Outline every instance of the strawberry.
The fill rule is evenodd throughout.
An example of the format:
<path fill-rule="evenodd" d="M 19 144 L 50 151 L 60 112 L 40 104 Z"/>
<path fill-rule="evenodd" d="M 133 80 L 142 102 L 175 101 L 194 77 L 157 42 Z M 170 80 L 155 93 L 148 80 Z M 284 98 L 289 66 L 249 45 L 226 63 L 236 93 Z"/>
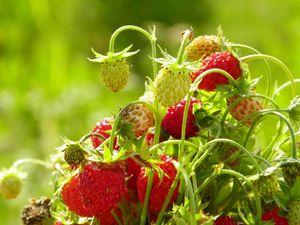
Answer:
<path fill-rule="evenodd" d="M 96 216 L 102 213 L 110 210 L 117 206 L 121 199 L 123 195 L 127 192 L 125 180 L 125 174 L 123 164 L 119 163 L 110 163 L 112 164 L 104 163 L 93 163 L 86 164 L 83 171 L 79 175 L 80 181 L 78 187 L 80 191 L 82 201 L 89 214 Z"/>
<path fill-rule="evenodd" d="M 51 200 L 48 198 L 42 198 L 40 199 L 32 199 L 30 200 L 30 204 L 25 206 L 22 211 L 22 217 L 23 225 L 37 225 L 42 224 L 40 225 L 46 224 L 50 224 L 51 222 L 52 217 L 50 211 L 51 204 Z"/>
<path fill-rule="evenodd" d="M 106 139 L 110 137 L 109 130 L 110 132 L 112 128 L 112 124 L 114 120 L 112 117 L 108 117 L 104 118 L 96 124 L 96 125 L 92 131 L 92 133 L 101 135 L 102 136 Z M 102 140 L 98 137 L 92 135 L 91 137 L 92 143 L 94 148 L 96 148 L 100 145 L 101 145 L 104 140 Z"/>
<path fill-rule="evenodd" d="M 266 172 L 268 173 L 261 174 L 257 176 L 256 175 L 254 179 L 252 182 L 254 186 L 262 197 L 265 199 L 272 199 L 277 191 L 278 191 L 278 181 L 276 175 L 272 172 Z"/>
<path fill-rule="evenodd" d="M 9 199 L 13 199 L 17 197 L 20 193 L 23 185 L 23 181 L 22 180 L 24 175 L 16 170 L 14 169 L 9 169 L 0 173 L 0 194 L 2 194 L 5 198 Z"/>
<path fill-rule="evenodd" d="M 219 37 L 218 37 L 214 35 L 201 35 L 192 40 L 193 41 L 189 43 L 186 49 L 186 53 L 189 60 L 194 61 L 198 60 L 205 56 L 208 56 L 216 52 L 221 50 L 221 46 L 220 42 Z"/>
<path fill-rule="evenodd" d="M 149 204 L 148 209 L 152 219 L 155 219 L 158 214 L 159 213 L 168 194 L 171 186 L 176 176 L 177 172 L 175 167 L 172 162 L 174 159 L 166 155 L 161 155 L 160 158 L 163 162 L 156 165 L 162 170 L 163 174 L 162 178 L 160 178 L 157 171 L 154 172 L 153 184 L 152 187 L 149 200 Z M 147 187 L 148 177 L 146 171 L 146 167 L 142 167 L 137 181 L 138 195 L 139 201 L 143 203 L 145 198 L 146 189 Z M 169 208 L 176 200 L 178 195 L 178 190 L 179 186 L 178 184 L 174 192 L 168 205 Z"/>
<path fill-rule="evenodd" d="M 126 174 L 129 179 L 127 181 L 127 185 L 129 189 L 135 191 L 133 192 L 137 192 L 137 182 L 141 167 L 143 162 L 141 162 L 141 158 L 138 156 L 134 156 L 136 157 L 130 157 L 126 159 Z"/>
<path fill-rule="evenodd" d="M 255 98 L 249 97 L 250 98 L 245 98 L 243 99 L 239 102 L 232 108 L 231 107 L 230 113 L 235 119 L 239 121 L 243 119 L 243 118 L 252 114 L 253 113 L 261 111 L 263 107 L 261 101 Z M 241 96 L 235 95 L 233 96 L 228 98 L 227 101 L 227 105 L 229 106 L 235 102 Z M 249 118 L 242 121 L 246 125 L 250 126 L 252 123 L 253 119 Z"/>
<path fill-rule="evenodd" d="M 80 194 L 79 184 L 80 180 L 79 175 L 75 175 L 63 188 L 61 194 L 63 201 L 68 208 L 69 208 L 69 210 L 75 213 L 80 216 L 93 216 L 86 208 L 84 205 L 83 200 Z"/>
<path fill-rule="evenodd" d="M 163 119 L 162 124 L 163 129 L 174 138 L 179 139 L 181 138 L 182 123 L 184 110 L 186 104 L 186 100 L 183 100 L 177 104 L 172 106 L 167 109 L 167 112 Z M 194 115 L 193 112 L 193 107 L 195 104 L 202 105 L 201 101 L 193 97 L 191 99 L 188 111 L 186 126 L 186 138 L 189 138 L 197 135 L 199 129 L 196 124 L 196 120 Z"/>
<path fill-rule="evenodd" d="M 193 81 L 195 81 L 198 76 L 204 72 L 211 69 L 221 69 L 227 72 L 228 73 L 236 80 L 240 77 L 241 77 L 242 73 L 239 60 L 229 52 L 217 52 L 213 54 L 204 58 L 202 62 L 202 64 L 199 70 L 192 72 L 191 76 Z M 223 75 L 219 73 L 211 73 L 202 78 L 202 79 L 198 87 L 200 89 L 208 91 L 215 91 L 218 85 L 222 85 L 229 84 L 229 82 L 228 78 Z"/>
<path fill-rule="evenodd" d="M 163 106 L 168 107 L 172 105 L 176 104 L 182 100 L 187 94 L 191 84 L 190 70 L 184 66 L 179 65 L 175 64 L 169 64 L 161 69 L 158 74 L 154 81 L 155 93 L 155 97 L 159 103 Z"/>
<path fill-rule="evenodd" d="M 284 217 L 280 215 L 279 214 L 279 209 L 276 207 L 274 207 L 271 211 L 265 212 L 262 216 L 262 220 L 265 221 L 273 221 L 275 225 L 288 225 L 288 220 Z"/>
<path fill-rule="evenodd" d="M 295 160 L 291 160 L 282 164 L 281 167 L 284 179 L 288 184 L 292 187 L 295 181 L 300 178 L 300 162 Z"/>
<path fill-rule="evenodd" d="M 236 221 L 231 217 L 229 216 L 220 216 L 214 221 L 214 225 L 237 225 Z"/>
<path fill-rule="evenodd" d="M 130 104 L 124 108 L 121 113 L 121 116 L 120 131 L 124 136 L 128 136 L 131 137 L 133 133 L 133 135 L 138 138 L 146 133 L 148 129 L 154 126 L 154 116 L 152 111 L 147 107 L 143 104 Z"/>
<path fill-rule="evenodd" d="M 288 206 L 289 207 L 288 212 L 287 219 L 288 217 L 288 224 L 291 225 L 299 225 L 300 223 L 300 200 L 294 200 L 290 202 Z"/>
<path fill-rule="evenodd" d="M 129 66 L 127 62 L 126 57 L 128 57 L 137 53 L 137 51 L 135 52 L 127 52 L 132 47 L 130 46 L 120 52 L 116 53 L 109 52 L 107 56 L 102 55 L 94 51 L 94 53 L 96 57 L 95 59 L 90 59 L 90 61 L 96 62 L 100 63 L 100 74 L 102 81 L 106 87 L 110 88 L 113 92 L 117 92 L 120 90 L 125 87 L 128 81 L 129 73 Z"/>

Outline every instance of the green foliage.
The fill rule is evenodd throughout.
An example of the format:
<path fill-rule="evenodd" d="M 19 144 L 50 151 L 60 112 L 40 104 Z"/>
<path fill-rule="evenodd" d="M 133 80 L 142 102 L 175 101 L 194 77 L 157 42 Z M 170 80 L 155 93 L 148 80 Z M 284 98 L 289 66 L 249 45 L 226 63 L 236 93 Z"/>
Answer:
<path fill-rule="evenodd" d="M 221 1 L 195 0 L 174 2 L 170 0 L 149 2 L 133 0 L 118 0 L 114 1 L 94 0 L 87 1 L 79 0 L 21 0 L 2 0 L 0 10 L 0 162 L 3 167 L 7 166 L 17 159 L 29 157 L 46 158 L 62 143 L 61 136 L 77 139 L 92 129 L 98 120 L 117 112 L 118 108 L 137 98 L 144 91 L 144 77 L 151 74 L 151 63 L 146 54 L 131 57 L 129 61 L 133 66 L 128 88 L 114 95 L 100 83 L 98 65 L 88 62 L 87 58 L 92 56 L 91 47 L 100 52 L 108 52 L 108 39 L 115 29 L 124 24 L 132 24 L 144 27 L 155 24 L 164 43 L 158 43 L 170 49 L 177 50 L 180 32 L 192 25 L 195 35 L 216 33 L 217 26 L 221 24 L 227 37 L 233 41 L 245 43 L 258 49 L 262 52 L 280 58 L 296 75 L 300 69 L 298 61 L 300 51 L 298 41 L 300 37 L 299 29 L 300 17 L 298 10 L 300 3 L 294 0 L 279 4 L 275 1 Z M 46 179 L 51 177 L 46 170 L 39 170 L 33 167 L 24 189 L 17 200 L 9 202 L 0 197 L 0 216 L 2 225 L 19 224 L 20 209 L 26 204 L 29 198 L 51 193 L 51 187 Z M 121 49 L 129 44 L 133 43 L 135 49 L 150 53 L 150 45 L 141 37 L 129 32 L 120 38 L 117 48 Z M 287 80 L 279 69 L 271 76 L 276 76 L 280 85 Z M 285 102 L 285 96 L 278 97 L 284 105 L 288 106 L 290 102 Z M 261 75 L 259 69 L 252 74 Z M 264 82 L 258 88 L 263 90 Z M 262 64 L 254 68 L 263 68 Z M 42 176 L 45 183 L 39 181 Z M 290 90 L 285 90 L 288 96 Z"/>

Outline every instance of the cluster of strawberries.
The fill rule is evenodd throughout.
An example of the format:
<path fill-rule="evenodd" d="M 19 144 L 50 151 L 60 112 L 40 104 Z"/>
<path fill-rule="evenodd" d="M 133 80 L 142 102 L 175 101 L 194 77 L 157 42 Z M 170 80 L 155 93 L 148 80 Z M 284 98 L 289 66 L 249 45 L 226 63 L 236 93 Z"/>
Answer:
<path fill-rule="evenodd" d="M 162 50 L 163 58 L 157 58 L 153 51 L 154 75 L 153 80 L 149 78 L 144 95 L 137 101 L 127 105 L 115 116 L 101 119 L 92 130 L 78 141 L 65 140 L 65 144 L 59 148 L 59 157 L 54 161 L 55 175 L 55 191 L 51 208 L 47 202 L 46 218 L 50 216 L 56 219 L 55 225 L 76 224 L 125 225 L 144 224 L 191 224 L 216 225 L 253 224 L 299 225 L 300 217 L 300 162 L 298 158 L 296 138 L 300 117 L 300 99 L 295 97 L 288 108 L 280 108 L 275 100 L 276 96 L 271 94 L 270 87 L 266 88 L 266 94 L 255 94 L 255 86 L 260 79 L 252 79 L 248 63 L 251 59 L 264 59 L 269 73 L 270 67 L 266 60 L 276 62 L 291 76 L 287 68 L 278 60 L 273 57 L 257 53 L 241 57 L 233 48 L 243 48 L 254 51 L 248 46 L 231 44 L 221 35 L 206 35 L 193 38 L 190 30 L 182 32 L 182 40 L 177 57 L 173 57 Z M 129 69 L 126 58 L 138 52 L 128 52 L 131 46 L 118 53 L 113 53 L 113 41 L 120 32 L 127 29 L 141 31 L 140 27 L 126 26 L 115 33 L 111 39 L 109 54 L 104 55 L 94 52 L 96 57 L 90 60 L 100 63 L 100 72 L 103 83 L 115 93 L 127 85 Z M 266 132 L 259 124 L 263 124 L 264 118 L 271 115 L 278 118 L 278 133 L 267 146 L 260 145 L 261 139 L 256 132 Z M 278 88 L 279 91 L 288 86 L 295 92 L 295 82 L 292 77 L 289 82 Z M 30 209 L 36 208 L 30 205 L 23 214 L 23 221 L 27 221 Z M 153 30 L 147 37 L 152 40 L 152 46 L 156 46 Z M 5 184 L 0 182 L 0 190 L 5 193 Z M 162 63 L 161 69 L 156 72 L 156 63 Z M 286 143 L 292 144 L 289 150 L 283 149 Z M 39 215 L 38 220 L 42 221 L 43 216 Z"/>

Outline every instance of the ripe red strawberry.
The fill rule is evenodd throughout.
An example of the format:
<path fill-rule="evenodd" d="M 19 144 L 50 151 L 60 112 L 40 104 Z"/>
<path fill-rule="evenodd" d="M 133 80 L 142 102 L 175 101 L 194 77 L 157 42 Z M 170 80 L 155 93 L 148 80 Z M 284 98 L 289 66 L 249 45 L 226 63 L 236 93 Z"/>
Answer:
<path fill-rule="evenodd" d="M 198 76 L 204 72 L 211 69 L 221 69 L 227 72 L 228 73 L 236 80 L 240 77 L 242 73 L 239 60 L 229 52 L 217 52 L 203 59 L 202 64 L 202 65 L 198 71 L 192 72 L 191 77 L 192 77 L 192 81 L 195 81 Z M 217 86 L 220 85 L 229 84 L 229 82 L 228 78 L 223 75 L 219 73 L 213 73 L 206 75 L 201 81 L 198 87 L 200 89 L 202 89 L 208 91 L 212 91 L 216 90 Z"/>
<path fill-rule="evenodd" d="M 237 225 L 236 221 L 232 218 L 229 216 L 219 216 L 214 223 L 214 225 Z"/>
<path fill-rule="evenodd" d="M 101 121 L 97 122 L 96 126 L 95 127 L 92 131 L 93 133 L 102 135 L 105 139 L 109 138 L 110 137 L 109 130 L 110 132 L 112 128 L 113 118 L 111 117 L 105 117 L 107 118 L 103 118 Z M 92 143 L 94 148 L 96 148 L 105 140 L 102 140 L 99 138 L 95 136 L 91 136 Z"/>
<path fill-rule="evenodd" d="M 154 126 L 154 115 L 152 111 L 147 107 L 143 104 L 129 104 L 129 105 L 125 107 L 122 111 L 121 116 L 121 133 L 125 135 L 126 136 L 132 136 L 132 134 L 136 137 L 138 138 L 146 133 L 148 129 Z M 130 129 L 128 130 L 126 125 L 130 125 Z"/>
<path fill-rule="evenodd" d="M 249 115 L 253 113 L 261 111 L 263 107 L 259 99 L 253 98 L 245 98 L 238 103 L 230 110 L 230 114 L 237 120 L 239 121 L 243 119 L 244 117 Z M 238 94 L 234 96 L 227 99 L 227 105 L 230 106 L 233 102 L 239 98 Z M 244 124 L 249 126 L 251 125 L 253 120 L 249 118 L 249 119 L 244 120 Z"/>
<path fill-rule="evenodd" d="M 101 163 L 93 163 L 86 164 L 83 171 L 79 175 L 80 181 L 78 187 L 80 191 L 82 201 L 84 205 L 87 210 L 91 215 L 96 216 L 102 213 L 110 210 L 117 206 L 121 199 L 123 195 L 127 192 L 125 180 L 125 174 L 123 164 L 119 163 L 113 163 L 109 164 Z"/>
<path fill-rule="evenodd" d="M 133 192 L 137 192 L 137 182 L 141 167 L 142 167 L 140 163 L 137 161 L 141 161 L 141 158 L 138 156 L 134 156 L 136 157 L 130 157 L 126 159 L 126 174 L 128 178 L 127 183 L 127 185 L 129 189 L 135 191 Z"/>
<path fill-rule="evenodd" d="M 174 138 L 179 139 L 181 138 L 182 123 L 184 110 L 186 104 L 186 100 L 182 100 L 181 102 L 168 108 L 166 114 L 163 119 L 162 124 L 163 129 Z M 193 98 L 191 98 L 190 104 L 189 106 L 187 119 L 186 128 L 186 138 L 190 138 L 191 137 L 196 136 L 199 129 L 196 124 L 196 120 L 194 115 L 193 112 L 193 105 L 198 103 L 201 107 L 201 101 L 197 99 Z"/>
<path fill-rule="evenodd" d="M 80 194 L 79 184 L 80 180 L 79 175 L 77 175 L 74 177 L 63 187 L 61 195 L 62 195 L 62 198 L 65 204 L 69 209 L 69 210 L 74 212 L 75 213 L 80 216 L 92 216 L 92 215 L 85 207 L 83 203 L 83 201 Z"/>
<path fill-rule="evenodd" d="M 279 214 L 279 209 L 277 207 L 273 208 L 271 211 L 265 212 L 262 216 L 262 220 L 264 221 L 268 221 L 272 220 L 273 221 L 275 225 L 288 225 L 288 220 L 284 217 L 280 215 Z"/>
<path fill-rule="evenodd" d="M 177 171 L 172 162 L 173 158 L 165 155 L 161 155 L 160 159 L 162 160 L 162 163 L 158 165 L 163 172 L 162 178 L 160 179 L 157 171 L 154 172 L 153 184 L 150 195 L 149 202 L 149 206 L 148 210 L 152 218 L 155 219 L 158 214 L 159 213 L 168 194 L 171 186 L 175 178 Z M 138 191 L 138 195 L 139 201 L 143 203 L 145 198 L 146 189 L 147 187 L 148 177 L 146 173 L 146 168 L 142 167 L 139 175 L 137 183 Z M 179 186 L 178 184 L 174 192 L 168 205 L 169 208 L 172 204 L 172 203 L 176 201 L 178 194 L 178 190 Z"/>
<path fill-rule="evenodd" d="M 99 220 L 100 224 L 107 225 L 118 225 L 118 223 L 115 219 L 111 212 L 111 210 L 107 210 L 107 211 L 102 212 L 97 215 L 97 219 Z M 121 211 L 119 207 L 114 207 L 113 212 L 114 210 L 114 212 L 121 221 L 122 221 L 122 215 Z"/>
<path fill-rule="evenodd" d="M 216 52 L 221 50 L 221 46 L 220 41 L 218 36 L 212 35 L 202 35 L 197 37 L 191 42 L 190 42 L 186 49 L 187 56 L 189 60 L 195 61 L 201 59 L 203 56 L 207 56 L 212 54 Z"/>

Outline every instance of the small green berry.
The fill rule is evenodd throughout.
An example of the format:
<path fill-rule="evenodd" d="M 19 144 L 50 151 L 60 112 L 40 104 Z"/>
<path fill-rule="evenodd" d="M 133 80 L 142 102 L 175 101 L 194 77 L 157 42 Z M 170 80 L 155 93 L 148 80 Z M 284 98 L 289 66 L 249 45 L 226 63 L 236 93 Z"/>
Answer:
<path fill-rule="evenodd" d="M 7 170 L 1 173 L 0 176 L 0 192 L 4 197 L 8 199 L 12 199 L 16 198 L 19 194 L 22 188 L 23 183 L 22 180 L 22 174 L 15 170 Z"/>

